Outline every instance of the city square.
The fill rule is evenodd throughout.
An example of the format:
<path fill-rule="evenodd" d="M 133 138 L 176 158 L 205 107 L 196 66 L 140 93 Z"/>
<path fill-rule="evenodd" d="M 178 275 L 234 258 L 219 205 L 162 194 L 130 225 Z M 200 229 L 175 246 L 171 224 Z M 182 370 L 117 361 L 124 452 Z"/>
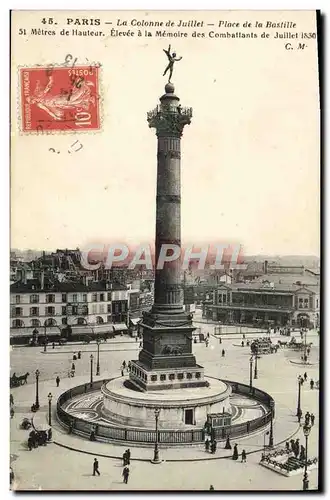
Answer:
<path fill-rule="evenodd" d="M 11 421 L 11 454 L 15 471 L 14 488 L 27 490 L 34 489 L 50 490 L 85 489 L 180 490 L 184 489 L 208 490 L 211 484 L 217 490 L 302 490 L 303 472 L 288 478 L 259 465 L 264 444 L 268 445 L 268 429 L 237 440 L 239 454 L 244 448 L 248 454 L 246 463 L 232 461 L 232 451 L 224 449 L 224 442 L 218 443 L 216 454 L 208 454 L 203 445 L 169 448 L 160 448 L 161 464 L 152 465 L 153 449 L 126 444 L 94 442 L 67 433 L 56 421 L 56 398 L 67 389 L 90 381 L 90 353 L 96 357 L 97 345 L 92 343 L 87 345 L 48 346 L 46 354 L 40 347 L 14 347 L 11 353 L 12 371 L 22 372 L 22 367 L 30 373 L 27 384 L 11 390 L 14 398 L 15 415 Z M 316 416 L 309 438 L 308 451 L 310 457 L 318 457 L 319 425 L 319 389 L 310 389 L 309 379 L 318 380 L 318 369 L 319 344 L 317 332 L 312 330 L 307 335 L 308 341 L 313 343 L 310 366 L 297 365 L 291 361 L 299 361 L 299 354 L 289 349 L 279 349 L 277 353 L 260 356 L 258 364 L 258 377 L 252 384 L 272 394 L 275 400 L 276 412 L 274 423 L 274 447 L 280 449 L 293 437 L 303 443 L 304 436 L 296 418 L 297 402 L 297 377 L 307 371 L 308 379 L 302 388 L 301 405 L 303 413 L 308 411 Z M 203 343 L 194 344 L 194 351 L 204 366 L 208 375 L 249 383 L 249 369 L 250 349 L 240 345 L 241 336 L 237 334 L 222 336 L 222 344 L 212 333 L 215 325 L 208 323 L 195 323 L 205 334 L 210 333 L 210 342 L 208 346 Z M 134 357 L 139 350 L 139 344 L 133 339 L 124 336 L 100 345 L 100 376 L 93 379 L 105 379 L 120 375 L 122 363 Z M 19 428 L 24 417 L 33 418 L 36 428 L 48 427 L 48 393 L 53 394 L 52 415 L 53 442 L 30 452 L 27 446 L 28 432 Z M 121 477 L 122 455 L 129 445 L 131 452 L 131 459 L 129 485 L 124 484 Z M 35 369 L 40 371 L 39 391 L 40 409 L 35 415 L 29 410 L 36 397 Z M 81 360 L 75 362 L 77 375 L 73 378 L 67 376 L 73 355 L 81 350 Z M 309 471 L 309 489 L 316 489 L 318 484 L 318 468 Z M 92 477 L 92 463 L 95 456 L 100 462 L 100 477 Z M 56 473 L 45 459 L 51 454 Z M 58 375 L 62 379 L 57 389 L 55 380 Z M 255 333 L 245 333 L 246 338 L 255 337 Z M 225 358 L 220 357 L 223 347 L 226 351 Z M 272 337 L 275 343 L 280 337 Z"/>

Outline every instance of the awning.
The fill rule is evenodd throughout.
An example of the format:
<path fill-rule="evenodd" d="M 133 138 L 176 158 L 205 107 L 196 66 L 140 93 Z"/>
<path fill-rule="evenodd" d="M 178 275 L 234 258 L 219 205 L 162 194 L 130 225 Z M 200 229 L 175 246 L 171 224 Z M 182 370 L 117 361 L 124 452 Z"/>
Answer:
<path fill-rule="evenodd" d="M 128 329 L 126 324 L 124 323 L 116 323 L 118 324 L 113 324 L 113 327 L 114 331 L 127 331 Z"/>
<path fill-rule="evenodd" d="M 135 326 L 140 322 L 142 318 L 132 318 L 131 317 L 130 322 Z"/>

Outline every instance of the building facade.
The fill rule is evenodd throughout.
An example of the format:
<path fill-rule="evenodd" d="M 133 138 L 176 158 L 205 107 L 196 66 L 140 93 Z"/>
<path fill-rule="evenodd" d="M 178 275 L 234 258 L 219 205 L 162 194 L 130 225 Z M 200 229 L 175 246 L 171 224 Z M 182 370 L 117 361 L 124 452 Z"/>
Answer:
<path fill-rule="evenodd" d="M 22 328 L 27 333 L 36 328 L 50 328 L 52 333 L 60 333 L 63 328 L 70 326 L 76 329 L 84 327 L 90 328 L 91 334 L 95 326 L 98 331 L 108 331 L 112 324 L 121 323 L 126 323 L 128 307 L 128 293 L 125 286 L 118 286 L 103 282 L 94 282 L 87 284 L 80 283 L 58 282 L 54 283 L 41 278 L 17 282 L 12 284 L 10 288 L 10 323 L 12 336 L 22 332 Z"/>
<path fill-rule="evenodd" d="M 225 324 L 244 324 L 265 326 L 269 325 L 301 327 L 319 327 L 320 293 L 318 286 L 312 285 L 287 284 L 270 282 L 266 280 L 262 282 L 223 284 L 214 289 L 212 299 L 203 302 L 203 316 L 214 321 L 219 321 Z"/>

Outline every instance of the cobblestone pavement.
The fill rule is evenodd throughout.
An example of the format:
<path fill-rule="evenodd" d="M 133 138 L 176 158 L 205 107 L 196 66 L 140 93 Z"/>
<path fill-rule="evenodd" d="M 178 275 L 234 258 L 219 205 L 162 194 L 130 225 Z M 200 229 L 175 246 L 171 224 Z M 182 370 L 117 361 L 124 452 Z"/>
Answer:
<path fill-rule="evenodd" d="M 21 490 L 55 489 L 60 490 L 78 489 L 83 490 L 208 490 L 211 483 L 218 490 L 302 490 L 302 474 L 288 478 L 259 466 L 259 460 L 264 438 L 262 433 L 238 442 L 239 451 L 245 448 L 247 452 L 256 452 L 248 455 L 247 463 L 243 464 L 224 457 L 229 455 L 219 446 L 215 456 L 207 455 L 201 447 L 178 448 L 161 451 L 162 458 L 167 460 L 158 466 L 146 461 L 152 457 L 152 449 L 131 447 L 132 455 L 129 484 L 125 486 L 122 481 L 122 467 L 120 458 L 107 458 L 107 456 L 120 457 L 125 447 L 101 443 L 92 443 L 75 436 L 68 436 L 54 421 L 54 432 L 60 443 L 81 451 L 73 451 L 53 443 L 29 452 L 26 446 L 28 432 L 20 429 L 19 425 L 24 417 L 31 417 L 30 407 L 35 397 L 35 369 L 40 369 L 40 410 L 36 416 L 36 423 L 45 421 L 48 403 L 47 394 L 52 391 L 54 399 L 68 387 L 89 381 L 90 365 L 90 352 L 94 353 L 96 360 L 96 344 L 85 346 L 65 346 L 43 353 L 41 348 L 14 348 L 11 353 L 11 371 L 20 374 L 30 371 L 27 385 L 13 389 L 15 414 L 11 422 L 11 454 L 16 456 L 13 466 L 16 478 L 15 487 Z M 262 356 L 258 362 L 258 377 L 256 386 L 268 392 L 275 398 L 277 415 L 274 427 L 275 443 L 283 439 L 298 429 L 295 414 L 297 402 L 297 376 L 304 373 L 305 367 L 293 364 L 291 360 L 299 360 L 299 353 L 281 348 L 276 354 Z M 248 347 L 234 347 L 231 339 L 223 339 L 221 346 L 216 338 L 211 337 L 210 345 L 194 344 L 194 350 L 199 363 L 204 366 L 208 375 L 248 383 L 250 354 Z M 123 360 L 137 359 L 138 345 L 124 337 L 120 344 L 109 342 L 100 346 L 101 379 L 120 374 L 120 367 Z M 309 439 L 309 456 L 317 456 L 318 437 L 318 405 L 319 391 L 310 389 L 308 382 L 302 386 L 301 404 L 303 412 L 308 410 L 316 415 L 316 420 Z M 67 379 L 67 373 L 72 361 L 72 353 L 82 350 L 82 359 L 76 361 L 76 377 Z M 314 332 L 309 332 L 307 340 L 313 342 L 311 357 L 316 363 L 318 359 L 318 335 Z M 105 455 L 99 457 L 101 476 L 92 477 L 92 465 L 94 454 Z M 306 368 L 309 377 L 318 380 L 318 364 Z M 318 470 L 309 473 L 310 487 L 316 489 Z M 58 373 L 62 379 L 60 388 L 56 389 L 55 378 Z M 296 435 L 303 444 L 304 438 L 301 428 Z M 227 352 L 225 358 L 220 357 L 222 348 Z M 181 463 L 172 460 L 187 460 Z M 139 458 L 145 461 L 133 460 Z"/>

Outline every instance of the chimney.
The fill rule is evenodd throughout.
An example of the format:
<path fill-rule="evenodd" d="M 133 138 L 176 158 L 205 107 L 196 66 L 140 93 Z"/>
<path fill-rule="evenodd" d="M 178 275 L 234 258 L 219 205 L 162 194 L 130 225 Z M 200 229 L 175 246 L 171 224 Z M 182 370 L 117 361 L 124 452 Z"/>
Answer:
<path fill-rule="evenodd" d="M 22 269 L 22 280 L 25 285 L 27 284 L 27 274 L 25 269 Z"/>
<path fill-rule="evenodd" d="M 269 261 L 265 260 L 264 265 L 264 273 L 267 274 L 268 274 L 268 262 Z"/>
<path fill-rule="evenodd" d="M 40 287 L 42 291 L 44 288 L 44 271 L 41 271 L 40 282 Z"/>

